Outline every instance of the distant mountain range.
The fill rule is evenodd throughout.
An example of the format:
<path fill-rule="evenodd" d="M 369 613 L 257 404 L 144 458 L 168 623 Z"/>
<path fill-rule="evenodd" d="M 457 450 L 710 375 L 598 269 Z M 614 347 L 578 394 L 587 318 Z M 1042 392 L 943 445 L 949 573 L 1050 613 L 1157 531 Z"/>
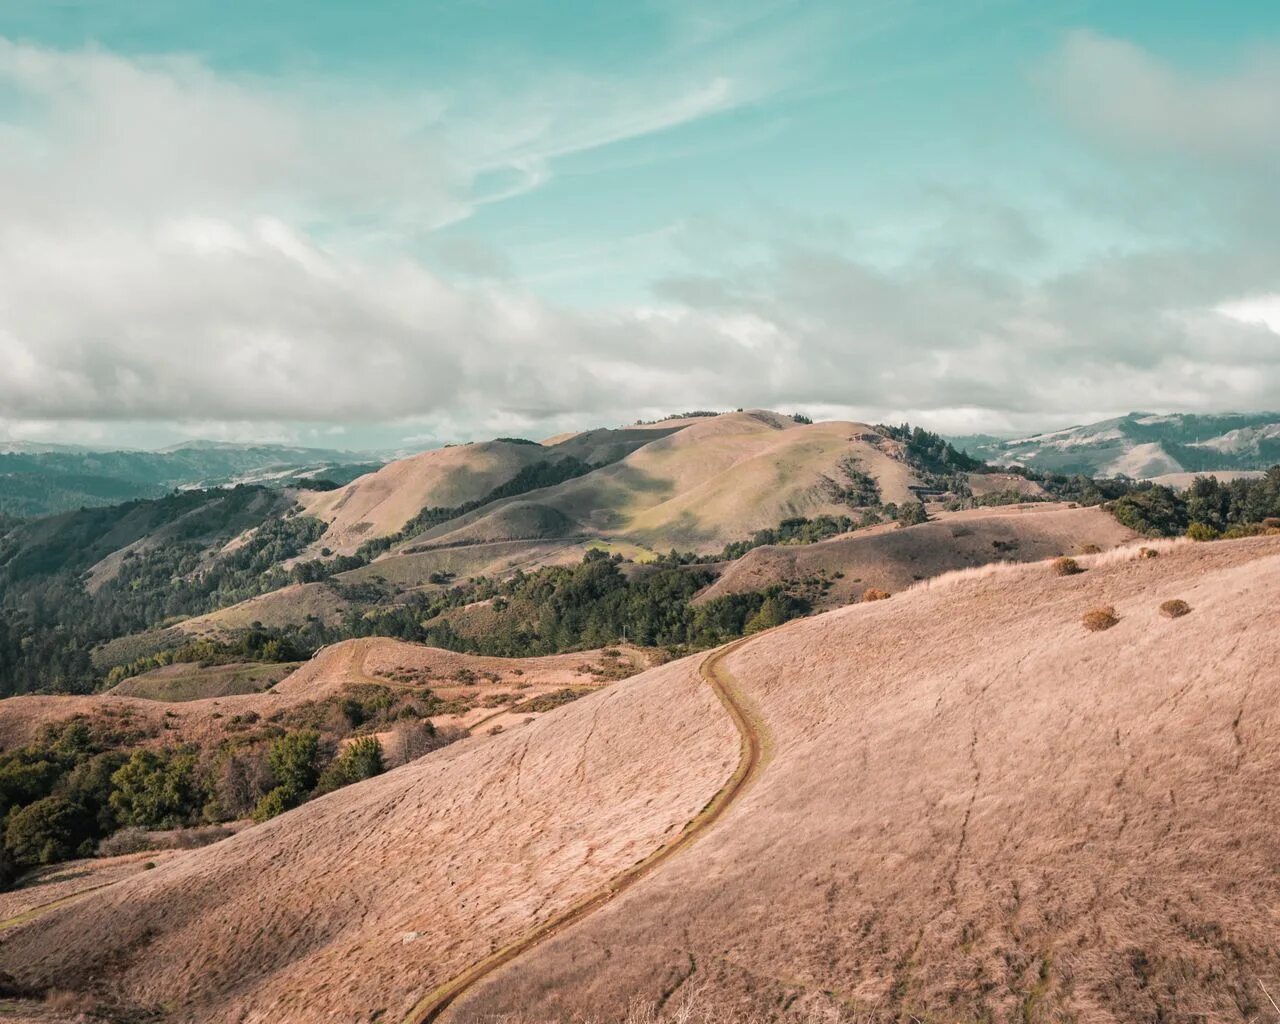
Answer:
<path fill-rule="evenodd" d="M 1191 472 L 1262 470 L 1280 462 L 1280 413 L 1202 415 L 1135 412 L 1115 419 L 1012 439 L 980 434 L 952 438 L 953 443 L 973 456 L 997 465 L 1017 465 L 1046 471 L 1104 477 L 1123 475 L 1139 479 Z"/>
<path fill-rule="evenodd" d="M 155 498 L 175 489 L 228 486 L 238 483 L 286 483 L 317 475 L 340 485 L 381 466 L 381 461 L 366 454 L 283 445 L 259 445 L 204 441 L 194 441 L 159 451 L 95 451 L 84 447 L 13 442 L 0 443 L 0 514 L 25 517 L 45 515 L 85 507 L 107 505 L 138 498 Z"/>

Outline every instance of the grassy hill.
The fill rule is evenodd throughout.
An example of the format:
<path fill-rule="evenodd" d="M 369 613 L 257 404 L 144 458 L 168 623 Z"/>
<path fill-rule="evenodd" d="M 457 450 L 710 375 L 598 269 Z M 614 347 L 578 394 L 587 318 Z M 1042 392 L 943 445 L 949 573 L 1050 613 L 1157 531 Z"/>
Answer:
<path fill-rule="evenodd" d="M 735 721 L 690 658 L 648 671 L 497 736 L 472 739 L 312 802 L 213 846 L 178 854 L 7 929 L 3 959 L 14 988 L 37 996 L 54 987 L 117 1013 L 205 1020 L 415 1019 L 411 1009 L 436 987 L 597 893 L 686 828 L 735 774 L 752 735 L 758 755 L 750 783 L 682 852 L 462 991 L 452 1021 L 621 1019 L 634 999 L 675 1009 L 688 994 L 715 1019 L 803 1020 L 837 1011 L 858 1020 L 1139 1020 L 1260 1018 L 1279 968 L 1274 951 L 1280 736 L 1265 686 L 1280 649 L 1266 595 L 1280 587 L 1280 539 L 1265 537 L 1208 544 L 1163 544 L 1154 559 L 1129 551 L 1081 557 L 1083 572 L 1062 576 L 1046 562 L 970 571 L 763 633 L 731 651 L 722 666 L 746 717 Z M 1106 604 L 1113 627 L 1091 632 L 1083 617 Z M 1180 598 L 1190 613 L 1169 618 L 1160 606 Z"/>

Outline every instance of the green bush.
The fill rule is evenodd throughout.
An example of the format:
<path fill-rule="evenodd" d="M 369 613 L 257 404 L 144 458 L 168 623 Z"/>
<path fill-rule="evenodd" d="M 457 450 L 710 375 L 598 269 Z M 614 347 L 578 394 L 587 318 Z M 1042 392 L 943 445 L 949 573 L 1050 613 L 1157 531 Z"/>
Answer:
<path fill-rule="evenodd" d="M 316 790 L 317 796 L 382 773 L 385 768 L 381 745 L 375 736 L 362 736 L 351 741 L 321 775 Z"/>
<path fill-rule="evenodd" d="M 138 749 L 134 751 L 128 761 L 111 775 L 112 792 L 109 799 L 110 808 L 122 824 L 151 828 L 172 828 L 184 824 L 193 818 L 203 803 L 195 775 L 196 757 L 191 754 L 167 750 Z"/>
<path fill-rule="evenodd" d="M 268 792 L 259 802 L 253 811 L 253 819 L 257 822 L 262 822 L 279 815 L 297 805 L 297 800 L 294 795 L 284 787 L 280 786 Z"/>
<path fill-rule="evenodd" d="M 92 852 L 92 820 L 83 807 L 62 797 L 52 796 L 37 801 L 10 814 L 5 830 L 5 845 L 16 863 L 24 867 L 48 864 L 68 859 L 80 853 Z"/>

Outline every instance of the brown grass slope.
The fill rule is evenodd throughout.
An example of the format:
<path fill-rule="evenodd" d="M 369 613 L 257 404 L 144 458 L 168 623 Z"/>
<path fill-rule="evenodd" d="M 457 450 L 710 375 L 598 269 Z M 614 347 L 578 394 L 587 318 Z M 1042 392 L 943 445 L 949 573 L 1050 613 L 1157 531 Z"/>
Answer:
<path fill-rule="evenodd" d="M 1136 535 L 1100 508 L 1071 508 L 1058 504 L 1037 503 L 1024 506 L 1008 506 L 941 515 L 934 521 L 905 528 L 890 524 L 807 545 L 773 545 L 756 548 L 727 566 L 722 576 L 698 598 L 706 600 L 730 594 L 763 589 L 773 584 L 843 573 L 821 600 L 824 607 L 833 607 L 853 601 L 870 588 L 896 593 L 919 580 L 955 570 L 1001 561 L 1028 562 L 1063 554 L 1079 554 L 1088 544 L 1104 550 L 1136 539 Z"/>
<path fill-rule="evenodd" d="M 303 495 L 305 513 L 329 523 L 328 529 L 315 548 L 326 547 L 341 554 L 351 554 L 364 541 L 394 533 L 426 506 L 451 507 L 479 499 L 514 476 L 522 468 L 548 456 L 543 447 L 494 441 L 431 450 L 391 463 L 336 490 Z"/>
<path fill-rule="evenodd" d="M 675 424 L 658 429 L 599 429 L 570 436 L 555 444 L 523 444 L 497 440 L 436 449 L 398 460 L 333 491 L 312 493 L 304 496 L 305 512 L 330 524 L 326 533 L 315 546 L 312 555 L 326 547 L 340 554 L 351 554 L 364 541 L 396 533 L 424 507 L 453 507 L 476 501 L 515 476 L 521 469 L 540 461 L 573 457 L 589 464 L 609 463 L 681 427 Z"/>
<path fill-rule="evenodd" d="M 1110 560 L 1069 578 L 1055 577 L 1045 565 L 992 569 L 788 626 L 737 652 L 727 666 L 758 704 L 775 737 L 773 760 L 762 779 L 696 847 L 621 900 L 503 971 L 455 1008 L 454 1022 L 521 1010 L 528 1020 L 567 1020 L 580 1012 L 619 1016 L 632 997 L 658 1001 L 696 990 L 702 1007 L 726 1014 L 795 1016 L 838 1009 L 854 1020 L 1114 1022 L 1271 1019 L 1259 982 L 1280 989 L 1279 953 L 1280 707 L 1275 699 L 1280 638 L 1272 620 L 1280 586 L 1280 543 L 1257 540 L 1178 547 L 1149 560 Z M 1103 603 L 1115 606 L 1120 622 L 1105 633 L 1090 634 L 1079 624 L 1082 612 Z M 1193 611 L 1173 621 L 1158 614 L 1162 600 L 1183 597 Z"/>
<path fill-rule="evenodd" d="M 267 691 L 192 699 L 164 690 L 165 676 L 184 672 L 196 677 L 186 689 L 221 685 L 227 665 L 202 669 L 177 664 L 127 681 L 105 694 L 83 696 L 25 695 L 0 700 L 0 750 L 10 750 L 33 741 L 42 726 L 62 722 L 79 715 L 111 715 L 123 724 L 154 729 L 153 743 L 163 745 L 214 739 L 231 730 L 233 718 L 253 713 L 265 719 L 275 713 L 334 696 L 354 685 L 376 684 L 403 688 L 426 687 L 446 701 L 467 692 L 482 697 L 492 693 L 518 691 L 520 702 L 556 690 L 599 685 L 600 679 L 591 670 L 601 664 L 600 651 L 517 659 L 472 656 L 386 638 L 358 638 L 327 647 Z M 437 723 L 471 725 L 484 715 L 479 707 L 462 715 L 440 716 Z M 639 660 L 639 655 L 624 649 L 625 660 Z M 277 670 L 282 666 L 264 666 L 263 671 Z M 462 685 L 460 678 L 475 680 Z"/>
<path fill-rule="evenodd" d="M 1249 1019 L 1265 1005 L 1257 982 L 1278 983 L 1280 733 L 1274 690 L 1280 638 L 1272 620 L 1280 583 L 1280 541 L 1262 539 L 1169 547 L 1152 560 L 1110 553 L 1078 559 L 1086 572 L 1061 578 L 1046 563 L 984 568 L 778 629 L 740 647 L 725 663 L 773 736 L 766 771 L 705 837 L 614 902 L 505 967 L 453 1007 L 454 1021 L 518 1011 L 535 1020 L 620 1013 L 634 996 L 660 1001 L 696 989 L 704 1008 L 787 1017 L 835 1007 L 869 1021 L 1117 1021 Z M 464 743 L 102 890 L 11 933 L 0 948 L 0 968 L 27 984 L 64 986 L 176 1020 L 252 1021 L 399 1020 L 417 997 L 641 859 L 700 809 L 731 771 L 739 750 L 733 730 L 688 660 L 654 670 L 485 743 Z M 1085 631 L 1081 614 L 1105 603 L 1120 621 L 1102 634 Z M 1182 598 L 1192 612 L 1169 620 L 1158 606 Z"/>
<path fill-rule="evenodd" d="M 892 442 L 873 443 L 869 426 L 834 421 L 803 426 L 773 412 L 752 411 L 703 419 L 640 448 L 624 459 L 580 478 L 490 506 L 433 529 L 407 543 L 405 550 L 516 539 L 595 536 L 632 542 L 658 552 L 670 549 L 712 551 L 790 516 L 846 513 L 850 510 L 833 497 L 830 483 L 842 481 L 840 461 L 851 457 L 862 471 L 878 479 L 884 501 L 910 501 L 913 476 L 907 465 L 891 457 Z"/>
<path fill-rule="evenodd" d="M 101 1004 L 156 1010 L 167 1020 L 304 1022 L 401 1018 L 420 996 L 499 944 L 601 885 L 677 832 L 706 804 L 732 770 L 738 753 L 734 729 L 696 673 L 697 661 L 684 661 L 579 701 L 522 728 L 482 742 L 468 740 L 365 783 L 332 794 L 218 844 L 177 857 L 11 931 L 0 946 L 0 968 L 27 984 L 90 991 Z"/>

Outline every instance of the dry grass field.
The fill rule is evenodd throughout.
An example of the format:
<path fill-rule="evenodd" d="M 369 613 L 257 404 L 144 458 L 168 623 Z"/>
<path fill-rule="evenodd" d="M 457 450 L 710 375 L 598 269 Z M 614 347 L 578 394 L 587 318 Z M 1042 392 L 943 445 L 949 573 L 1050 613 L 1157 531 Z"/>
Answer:
<path fill-rule="evenodd" d="M 820 578 L 831 584 L 819 599 L 819 607 L 830 608 L 854 602 L 872 588 L 894 594 L 919 581 L 952 571 L 995 562 L 1029 562 L 1064 554 L 1078 554 L 1087 548 L 1108 549 L 1134 540 L 1136 535 L 1100 508 L 1070 508 L 1062 504 L 1039 502 L 1025 505 L 982 508 L 956 513 L 938 513 L 934 521 L 904 528 L 889 523 L 809 545 L 771 545 L 753 549 L 726 567 L 721 577 L 700 596 L 700 600 L 764 588 L 777 583 Z"/>
<path fill-rule="evenodd" d="M 523 705 L 561 691 L 594 689 L 646 667 L 645 656 L 631 648 L 619 648 L 615 656 L 599 651 L 523 659 L 477 657 L 384 638 L 361 638 L 329 646 L 265 691 L 202 697 L 192 695 L 194 690 L 224 685 L 226 665 L 201 670 L 178 664 L 127 680 L 105 694 L 85 696 L 26 695 L 0 700 L 0 751 L 30 743 L 42 726 L 67 720 L 79 715 L 112 717 L 118 725 L 149 732 L 151 744 L 170 745 L 185 741 L 208 741 L 241 730 L 246 719 L 255 721 L 342 694 L 350 687 L 373 684 L 414 693 L 429 690 L 454 709 L 431 718 L 435 725 L 471 728 L 479 724 L 507 726 L 545 713 Z M 285 666 L 258 666 L 267 673 L 280 671 Z"/>
<path fill-rule="evenodd" d="M 1083 573 L 1058 577 L 1047 562 L 974 568 L 756 636 L 724 661 L 766 739 L 764 771 L 700 839 L 621 895 L 487 977 L 452 1006 L 450 1021 L 624 1019 L 635 1000 L 667 1020 L 691 994 L 705 1020 L 990 1021 L 1227 1021 L 1272 1019 L 1260 985 L 1279 990 L 1280 732 L 1274 692 L 1280 637 L 1272 620 L 1280 583 L 1280 541 L 1263 539 L 1163 546 L 1149 559 L 1132 548 L 1077 557 Z M 206 849 L 185 852 L 11 930 L 0 945 L 0 968 L 30 988 L 56 987 L 110 1008 L 156 1011 L 164 1021 L 402 1021 L 422 994 L 601 886 L 684 827 L 732 773 L 740 743 L 724 710 L 688 660 L 653 669 L 483 742 L 465 741 L 377 778 L 343 789 Z M 1100 605 L 1115 609 L 1115 627 L 1089 633 L 1080 617 Z M 1159 608 L 1175 598 L 1191 611 L 1170 619 Z"/>
<path fill-rule="evenodd" d="M 782 415 L 756 410 L 697 420 L 640 448 L 622 460 L 586 476 L 484 508 L 436 528 L 409 542 L 407 548 L 532 539 L 601 537 L 628 541 L 653 551 L 677 549 L 711 552 L 791 516 L 848 513 L 848 508 L 833 497 L 829 485 L 842 479 L 841 460 L 852 459 L 859 469 L 877 480 L 884 501 L 911 501 L 910 485 L 916 482 L 908 466 L 892 456 L 893 444 L 861 424 L 834 422 L 801 425 Z"/>

